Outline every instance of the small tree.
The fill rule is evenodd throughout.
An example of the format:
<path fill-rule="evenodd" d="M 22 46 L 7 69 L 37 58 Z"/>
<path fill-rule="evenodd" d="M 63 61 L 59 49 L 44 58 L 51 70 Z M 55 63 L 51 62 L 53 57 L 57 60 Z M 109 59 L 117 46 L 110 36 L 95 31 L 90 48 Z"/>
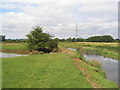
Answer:
<path fill-rule="evenodd" d="M 52 37 L 52 36 L 46 33 L 43 33 L 43 28 L 41 26 L 37 26 L 27 35 L 28 39 L 28 47 L 31 52 L 33 50 L 38 51 L 42 51 L 46 53 L 48 53 L 52 51 L 54 50 L 52 49 L 56 49 L 59 47 L 57 46 L 58 44 L 55 40 L 51 39 Z"/>

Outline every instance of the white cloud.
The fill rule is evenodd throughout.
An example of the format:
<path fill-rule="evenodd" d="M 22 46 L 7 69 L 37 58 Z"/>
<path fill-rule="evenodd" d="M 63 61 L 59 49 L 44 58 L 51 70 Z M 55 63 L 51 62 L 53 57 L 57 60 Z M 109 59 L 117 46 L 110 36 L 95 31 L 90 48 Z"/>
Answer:
<path fill-rule="evenodd" d="M 3 23 L 2 27 L 3 25 L 3 34 L 6 34 L 9 38 L 10 36 L 14 38 L 17 37 L 15 38 L 20 38 L 19 36 L 23 36 L 21 38 L 24 37 L 26 33 L 28 33 L 31 29 L 34 25 L 35 26 L 34 22 L 34 18 L 32 16 L 24 14 L 25 13 L 20 13 L 10 12 L 8 12 L 6 13 L 3 14 L 2 22 L 3 20 L 2 24 Z"/>
<path fill-rule="evenodd" d="M 11 0 L 7 1 L 9 0 L 4 0 L 4 2 L 60 2 L 64 3 L 73 2 L 118 2 L 120 0 L 83 0 L 85 1 L 81 0 L 33 0 L 35 1 L 31 0 Z"/>
<path fill-rule="evenodd" d="M 115 17 L 119 14 L 117 14 L 118 12 L 118 3 L 113 3 L 109 2 L 103 3 L 104 2 L 100 3 L 86 3 L 81 7 L 79 9 L 80 12 L 85 14 L 97 16 L 102 17 L 112 17 L 110 16 Z"/>
<path fill-rule="evenodd" d="M 55 35 L 55 36 L 60 38 L 75 37 L 75 25 L 77 22 L 78 26 L 78 33 L 80 37 L 84 37 L 84 38 L 88 37 L 92 35 L 105 34 L 110 34 L 114 36 L 115 37 L 117 37 L 117 18 L 118 20 L 117 13 L 117 0 L 116 1 L 114 0 L 109 1 L 107 0 L 101 0 L 105 2 L 106 3 L 100 3 L 88 3 L 88 0 L 85 0 L 83 3 L 81 0 L 77 0 L 73 1 L 73 0 L 68 1 L 62 0 L 59 2 L 56 1 L 52 2 L 47 1 L 45 2 L 41 0 L 41 2 L 37 1 L 33 1 L 29 3 L 29 1 L 14 4 L 10 3 L 7 3 L 3 5 L 3 8 L 6 9 L 14 9 L 15 11 L 8 12 L 4 12 L 3 15 L 3 33 L 7 35 L 8 38 L 24 38 L 27 33 L 36 25 L 41 25 L 44 27 L 44 31 Z M 111 1 L 112 2 L 116 2 L 115 3 L 111 3 Z M 106 2 L 110 2 L 110 3 L 107 3 Z M 94 1 L 97 2 L 99 1 Z"/>

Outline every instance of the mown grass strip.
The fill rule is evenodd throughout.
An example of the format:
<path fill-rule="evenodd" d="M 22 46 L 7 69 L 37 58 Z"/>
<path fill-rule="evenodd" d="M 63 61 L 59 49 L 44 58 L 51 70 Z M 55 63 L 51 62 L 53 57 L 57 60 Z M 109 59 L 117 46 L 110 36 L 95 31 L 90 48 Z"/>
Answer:
<path fill-rule="evenodd" d="M 69 57 L 65 54 L 47 54 L 43 55 L 36 55 L 20 57 L 8 58 L 4 58 L 3 61 L 3 88 L 92 88 L 92 87 L 88 81 L 87 81 L 85 76 L 83 76 L 81 71 L 76 68 L 73 63 L 74 62 L 72 58 Z"/>

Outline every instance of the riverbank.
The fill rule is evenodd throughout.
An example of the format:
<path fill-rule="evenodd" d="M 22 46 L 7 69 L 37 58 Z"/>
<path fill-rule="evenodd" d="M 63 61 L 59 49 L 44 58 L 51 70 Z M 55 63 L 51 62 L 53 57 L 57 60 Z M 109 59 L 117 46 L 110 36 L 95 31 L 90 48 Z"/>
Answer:
<path fill-rule="evenodd" d="M 88 42 L 59 42 L 59 47 L 72 48 L 81 50 L 79 51 L 86 54 L 95 54 L 100 55 L 111 58 L 118 60 L 119 60 L 118 53 L 119 49 L 118 51 L 119 47 L 118 49 L 118 43 L 104 43 Z M 2 43 L 1 42 L 0 47 L 2 47 L 0 50 L 0 52 L 10 53 L 23 54 L 29 54 L 30 52 L 28 49 L 27 43 Z"/>
<path fill-rule="evenodd" d="M 85 54 L 89 54 L 93 55 L 91 54 L 101 55 L 106 57 L 111 58 L 118 60 L 120 60 L 118 56 L 118 50 L 119 52 L 118 43 L 98 43 L 94 42 L 96 43 L 92 42 L 62 42 L 64 43 L 60 42 L 59 45 L 66 48 L 73 48 L 78 50 L 84 54 L 85 52 Z"/>
<path fill-rule="evenodd" d="M 118 63 L 119 61 L 115 59 L 109 58 L 103 57 L 105 56 L 100 56 L 100 53 L 97 53 L 96 50 L 91 50 L 91 48 L 90 48 L 89 53 L 87 49 L 86 51 L 82 48 L 86 48 L 84 47 L 80 47 L 83 46 L 79 44 L 83 44 L 86 44 L 86 46 L 91 46 L 88 44 L 92 44 L 90 43 L 83 43 L 77 44 L 79 43 L 71 43 L 67 44 L 67 45 L 63 43 L 62 45 L 67 48 L 74 51 L 77 51 L 83 54 L 86 59 L 90 61 L 93 60 L 98 61 L 96 62 L 101 63 L 102 68 L 106 73 L 106 78 L 109 80 L 111 80 L 115 82 L 119 85 L 118 78 Z M 112 53 L 115 51 L 117 51 L 118 46 L 117 48 L 117 43 L 91 43 L 94 45 L 92 47 L 98 47 L 100 44 L 101 46 L 100 47 L 106 47 L 106 49 L 109 48 L 107 49 L 113 50 L 114 48 L 114 51 Z M 104 48 L 100 48 L 103 50 L 104 50 Z M 113 46 L 114 47 L 111 46 L 112 44 Z M 96 63 L 95 65 L 97 65 Z M 106 46 L 107 45 L 109 46 Z M 70 48 L 71 47 L 73 48 Z M 110 48 L 111 47 L 113 48 Z M 107 51 L 108 53 L 108 50 Z"/>
<path fill-rule="evenodd" d="M 100 69 L 91 65 L 90 64 L 85 62 L 86 61 L 81 54 L 75 51 L 69 50 L 60 46 L 60 51 L 56 53 L 44 54 L 40 55 L 36 55 L 24 56 L 7 58 L 3 58 L 3 81 L 3 88 L 117 88 L 117 86 L 114 82 L 107 80 L 106 79 L 105 73 Z M 10 49 L 12 46 L 11 44 Z"/>
<path fill-rule="evenodd" d="M 118 71 L 120 68 L 118 67 L 118 63 L 120 63 L 118 60 L 115 60 L 110 58 L 106 58 L 102 56 L 98 55 L 90 55 L 84 54 L 84 57 L 89 61 L 95 60 L 101 64 L 102 71 L 103 70 L 104 70 L 106 74 L 106 78 L 109 80 L 116 82 L 116 84 L 118 84 L 120 88 L 120 83 L 118 81 Z"/>
<path fill-rule="evenodd" d="M 92 66 L 82 60 L 82 56 L 79 56 L 79 54 L 77 54 L 77 52 L 63 48 L 61 48 L 59 53 L 55 53 L 39 55 L 22 56 L 18 57 L 8 58 L 3 58 L 3 88 L 117 88 L 117 86 L 114 82 L 107 80 L 106 79 L 105 73 L 100 69 Z M 13 77 L 15 78 L 12 78 Z"/>
<path fill-rule="evenodd" d="M 87 87 L 92 88 L 91 84 L 89 82 L 88 83 L 86 79 L 82 74 L 82 72 L 77 69 L 74 65 L 73 62 L 74 62 L 72 58 L 66 56 L 68 55 L 64 54 L 45 54 L 43 55 L 34 55 L 22 57 L 6 58 L 3 59 L 3 88 L 89 88 Z M 12 78 L 13 77 L 15 78 Z"/>

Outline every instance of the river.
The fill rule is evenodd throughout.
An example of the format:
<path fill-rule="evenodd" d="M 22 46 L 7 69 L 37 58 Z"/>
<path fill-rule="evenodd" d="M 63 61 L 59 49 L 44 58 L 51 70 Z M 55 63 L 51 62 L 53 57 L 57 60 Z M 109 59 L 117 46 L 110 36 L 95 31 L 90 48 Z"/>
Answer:
<path fill-rule="evenodd" d="M 102 56 L 98 55 L 90 55 L 84 54 L 83 56 L 88 60 L 92 60 L 93 59 L 97 60 L 101 63 L 102 67 L 102 68 L 106 73 L 107 79 L 115 82 L 118 84 L 118 64 L 120 61 L 112 59 L 113 58 L 106 58 Z"/>
<path fill-rule="evenodd" d="M 0 52 L 0 58 L 6 58 L 11 57 L 22 56 L 26 56 L 28 55 L 18 54 L 8 53 L 4 53 Z"/>
<path fill-rule="evenodd" d="M 118 82 L 118 70 L 120 70 L 120 67 L 118 67 L 118 64 L 120 64 L 120 61 L 118 60 L 113 59 L 111 58 L 107 58 L 103 56 L 97 55 L 91 55 L 83 54 L 83 56 L 87 59 L 85 60 L 90 60 L 94 59 L 99 61 L 101 63 L 102 67 L 102 68 L 106 73 L 106 75 L 107 79 L 112 81 L 117 82 L 115 83 L 119 85 L 120 88 L 120 82 Z M 76 49 L 69 48 L 67 49 L 72 50 L 76 51 Z"/>

